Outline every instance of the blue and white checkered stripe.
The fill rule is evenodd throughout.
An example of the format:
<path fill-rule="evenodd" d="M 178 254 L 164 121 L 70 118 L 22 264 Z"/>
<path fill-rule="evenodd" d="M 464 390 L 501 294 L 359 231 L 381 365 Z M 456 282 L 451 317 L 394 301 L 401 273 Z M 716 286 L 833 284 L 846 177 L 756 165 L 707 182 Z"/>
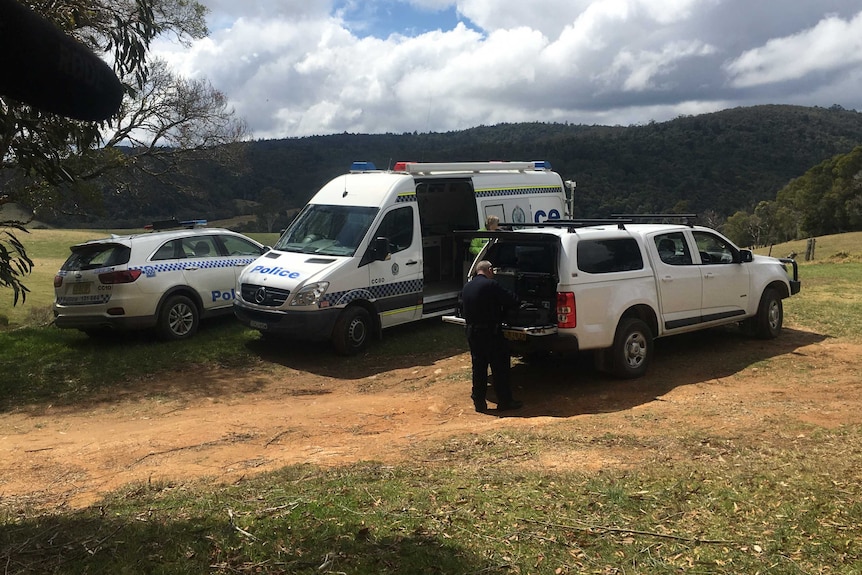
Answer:
<path fill-rule="evenodd" d="M 474 194 L 479 198 L 507 196 L 516 196 L 542 194 L 555 193 L 561 192 L 562 188 L 558 186 L 533 186 L 531 187 L 499 188 L 477 189 Z"/>
<path fill-rule="evenodd" d="M 419 279 L 415 279 L 409 281 L 392 283 L 360 288 L 327 294 L 321 300 L 327 302 L 329 306 L 346 306 L 351 302 L 360 299 L 371 301 L 375 301 L 381 299 L 421 292 L 423 288 L 423 280 Z"/>
<path fill-rule="evenodd" d="M 562 193 L 562 187 L 550 185 L 548 186 L 537 186 L 504 188 L 497 188 L 479 189 L 475 190 L 475 197 L 480 198 L 497 197 L 518 196 L 555 193 Z M 417 201 L 416 192 L 408 192 L 397 195 L 396 203 L 414 202 Z"/>
<path fill-rule="evenodd" d="M 182 271 L 190 267 L 197 267 L 201 269 L 214 269 L 247 265 L 254 261 L 255 257 L 249 257 L 245 258 L 239 258 L 225 259 L 217 258 L 173 260 L 162 263 L 129 267 L 130 270 L 140 270 L 148 277 L 154 277 L 159 273 Z"/>

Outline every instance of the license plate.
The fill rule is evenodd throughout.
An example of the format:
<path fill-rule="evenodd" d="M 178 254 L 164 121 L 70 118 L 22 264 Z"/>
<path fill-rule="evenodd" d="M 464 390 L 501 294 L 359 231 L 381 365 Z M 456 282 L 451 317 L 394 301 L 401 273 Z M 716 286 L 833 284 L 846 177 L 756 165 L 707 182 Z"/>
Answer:
<path fill-rule="evenodd" d="M 261 322 L 252 320 L 251 322 L 250 320 L 250 327 L 260 330 L 267 330 L 268 328 L 268 324 Z"/>
<path fill-rule="evenodd" d="M 526 341 L 526 333 L 522 332 L 512 331 L 504 331 L 503 334 L 506 339 L 513 341 Z"/>
<path fill-rule="evenodd" d="M 82 282 L 80 283 L 74 283 L 72 286 L 72 295 L 82 295 L 89 294 L 90 290 L 91 282 Z"/>

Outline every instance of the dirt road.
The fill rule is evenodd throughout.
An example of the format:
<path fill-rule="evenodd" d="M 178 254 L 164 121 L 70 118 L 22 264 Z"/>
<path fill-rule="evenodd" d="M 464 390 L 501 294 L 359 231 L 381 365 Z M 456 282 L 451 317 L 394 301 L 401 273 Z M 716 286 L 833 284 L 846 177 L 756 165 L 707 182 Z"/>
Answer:
<path fill-rule="evenodd" d="M 750 340 L 733 331 L 721 330 L 658 341 L 656 360 L 646 378 L 622 382 L 597 373 L 574 358 L 556 359 L 541 365 L 513 364 L 513 384 L 526 407 L 516 412 L 476 414 L 469 398 L 469 354 L 425 355 L 382 360 L 373 356 L 335 360 L 325 348 L 272 351 L 252 370 L 199 367 L 155 380 L 143 379 L 120 396 L 100 398 L 85 406 L 65 407 L 37 406 L 0 414 L 0 504 L 14 507 L 28 502 L 47 509 L 89 506 L 109 491 L 144 482 L 234 482 L 260 472 L 299 462 L 330 466 L 365 460 L 396 463 L 425 452 L 422 448 L 516 427 L 564 426 L 586 441 L 545 447 L 525 465 L 586 470 L 638 465 L 656 455 L 592 440 L 608 434 L 660 437 L 701 433 L 705 439 L 720 437 L 746 441 L 808 429 L 862 423 L 862 346 L 787 327 L 780 338 L 770 341 Z"/>

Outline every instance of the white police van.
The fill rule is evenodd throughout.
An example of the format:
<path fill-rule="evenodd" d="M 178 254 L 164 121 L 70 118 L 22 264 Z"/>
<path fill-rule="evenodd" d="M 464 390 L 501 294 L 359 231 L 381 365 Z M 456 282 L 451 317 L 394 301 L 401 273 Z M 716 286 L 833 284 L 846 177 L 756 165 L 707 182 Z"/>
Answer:
<path fill-rule="evenodd" d="M 196 332 L 201 318 L 231 311 L 238 275 L 244 267 L 267 250 L 264 246 L 248 237 L 226 229 L 205 228 L 206 220 L 166 220 L 146 227 L 154 231 L 88 241 L 71 247 L 71 253 L 54 278 L 55 297 L 53 308 L 56 327 L 78 329 L 93 336 L 112 330 L 129 330 L 155 327 L 162 338 L 172 340 L 190 337 Z"/>
<path fill-rule="evenodd" d="M 384 328 L 454 312 L 470 260 L 469 240 L 457 239 L 454 230 L 477 230 L 492 213 L 505 222 L 526 223 L 558 219 L 565 217 L 565 196 L 562 179 L 546 162 L 415 163 L 399 162 L 390 170 L 378 170 L 366 162 L 355 163 L 349 172 L 330 181 L 308 202 L 272 249 L 247 267 L 240 276 L 233 312 L 242 323 L 264 333 L 312 341 L 331 341 L 338 352 L 349 355 L 363 349 L 371 335 L 379 336 Z"/>

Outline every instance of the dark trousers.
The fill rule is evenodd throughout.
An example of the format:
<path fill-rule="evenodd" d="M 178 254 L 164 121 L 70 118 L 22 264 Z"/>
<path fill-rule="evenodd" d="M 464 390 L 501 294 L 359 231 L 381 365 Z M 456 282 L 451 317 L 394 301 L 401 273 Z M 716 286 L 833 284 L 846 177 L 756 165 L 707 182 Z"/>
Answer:
<path fill-rule="evenodd" d="M 485 401 L 488 382 L 488 367 L 490 366 L 493 377 L 492 383 L 497 397 L 497 405 L 511 403 L 513 399 L 510 384 L 510 357 L 506 341 L 499 328 L 487 328 L 483 329 L 467 326 L 467 337 L 472 359 L 472 391 L 471 396 L 474 402 L 480 403 Z"/>

